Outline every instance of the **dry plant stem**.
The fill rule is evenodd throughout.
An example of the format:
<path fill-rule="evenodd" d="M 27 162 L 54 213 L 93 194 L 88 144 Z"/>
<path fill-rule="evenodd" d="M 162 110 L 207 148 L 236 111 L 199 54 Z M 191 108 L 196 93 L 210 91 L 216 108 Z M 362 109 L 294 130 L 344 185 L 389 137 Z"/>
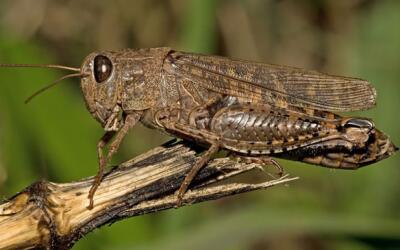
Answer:
<path fill-rule="evenodd" d="M 186 174 L 198 158 L 193 150 L 182 143 L 177 143 L 156 148 L 125 163 L 107 173 L 99 187 L 94 198 L 94 206 L 92 210 L 87 209 L 88 203 L 87 194 L 93 181 L 93 177 L 76 182 L 61 184 L 42 181 L 35 183 L 0 205 L 0 249 L 30 249 L 34 248 L 55 249 L 70 249 L 75 242 L 91 231 L 103 225 L 126 218 L 167 209 L 175 207 L 177 201 L 174 192 L 178 189 Z M 260 165 L 252 164 L 243 164 L 225 158 L 214 160 L 198 173 L 190 190 L 184 195 L 182 205 L 217 199 L 226 196 L 265 188 L 275 185 L 288 182 L 297 178 L 283 177 L 279 179 L 256 184 L 244 184 L 240 183 L 209 185 L 242 173 L 260 169 Z"/>

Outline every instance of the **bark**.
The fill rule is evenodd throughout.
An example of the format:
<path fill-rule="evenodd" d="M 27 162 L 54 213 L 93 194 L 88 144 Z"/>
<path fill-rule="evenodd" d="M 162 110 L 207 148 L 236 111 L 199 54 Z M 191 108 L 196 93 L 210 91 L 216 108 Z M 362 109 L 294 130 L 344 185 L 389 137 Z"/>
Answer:
<path fill-rule="evenodd" d="M 45 181 L 40 181 L 31 185 L 19 193 L 0 204 L 0 249 L 30 249 L 34 248 L 55 249 L 69 249 L 82 237 L 95 229 L 122 219 L 167 209 L 174 208 L 176 203 L 176 197 L 174 193 L 179 187 L 184 177 L 198 157 L 195 151 L 183 143 L 174 143 L 156 148 L 122 164 L 110 170 L 105 176 L 94 197 L 94 206 L 92 210 L 87 210 L 88 202 L 87 195 L 93 181 L 93 177 L 70 183 L 56 183 Z M 183 198 L 183 205 L 218 199 L 223 197 L 245 192 L 266 188 L 291 181 L 295 178 L 284 177 L 255 184 L 219 182 L 236 175 L 255 170 L 263 170 L 259 165 L 238 163 L 227 158 L 220 158 L 212 161 L 198 174 L 190 188 Z"/>

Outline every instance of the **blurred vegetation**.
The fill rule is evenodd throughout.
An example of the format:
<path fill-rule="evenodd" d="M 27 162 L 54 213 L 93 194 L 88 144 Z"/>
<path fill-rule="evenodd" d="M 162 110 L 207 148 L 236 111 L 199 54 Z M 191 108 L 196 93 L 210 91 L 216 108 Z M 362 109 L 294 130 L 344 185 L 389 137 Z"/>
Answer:
<path fill-rule="evenodd" d="M 344 0 L 336 1 L 296 0 L 266 1 L 259 0 L 237 1 L 190 0 L 90 1 L 11 0 L 0 2 L 0 63 L 54 63 L 78 66 L 83 58 L 93 50 L 145 47 L 169 46 L 177 49 L 301 67 L 335 74 L 361 77 L 370 80 L 378 90 L 378 106 L 372 110 L 355 114 L 373 118 L 377 126 L 391 136 L 396 145 L 400 145 L 400 117 L 398 109 L 400 105 L 400 28 L 400 1 Z M 290 185 L 175 210 L 129 219 L 98 230 L 77 243 L 75 249 L 331 249 L 400 249 L 400 158 L 398 154 L 391 158 L 357 171 L 331 170 L 294 162 L 280 161 L 292 175 L 299 175 L 302 179 Z M 23 104 L 24 99 L 44 84 L 61 76 L 61 71 L 41 69 L 0 69 L 0 193 L 6 198 L 42 177 L 54 181 L 67 182 L 95 174 L 97 170 L 96 143 L 103 133 L 101 128 L 85 109 L 77 80 L 69 80 L 41 96 L 28 105 Z M 130 134 L 114 161 L 120 162 L 166 141 L 167 137 L 138 125 Z"/>

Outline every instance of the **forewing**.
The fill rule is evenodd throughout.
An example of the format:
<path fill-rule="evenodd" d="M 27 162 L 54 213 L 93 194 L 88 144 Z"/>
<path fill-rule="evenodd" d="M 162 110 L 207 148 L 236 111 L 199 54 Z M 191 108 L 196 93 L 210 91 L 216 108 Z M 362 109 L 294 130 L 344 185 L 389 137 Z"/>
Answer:
<path fill-rule="evenodd" d="M 164 69 L 171 73 L 188 79 L 194 83 L 202 85 L 209 90 L 228 95 L 232 95 L 246 99 L 278 106 L 294 105 L 300 107 L 330 111 L 351 111 L 368 109 L 374 106 L 376 101 L 376 92 L 369 82 L 361 79 L 329 75 L 313 71 L 309 71 L 297 68 L 291 67 L 236 60 L 232 60 L 227 58 L 194 54 L 181 52 L 171 52 L 166 59 L 164 65 Z"/>

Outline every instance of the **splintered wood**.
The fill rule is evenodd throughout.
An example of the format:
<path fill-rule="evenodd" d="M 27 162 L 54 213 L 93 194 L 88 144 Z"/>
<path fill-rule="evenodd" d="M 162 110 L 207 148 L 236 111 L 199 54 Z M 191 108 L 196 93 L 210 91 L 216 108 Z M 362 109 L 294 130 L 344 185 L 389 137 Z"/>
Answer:
<path fill-rule="evenodd" d="M 120 165 L 106 174 L 95 196 L 95 205 L 91 211 L 87 209 L 88 203 L 87 194 L 93 182 L 93 178 L 88 178 L 80 181 L 60 184 L 45 181 L 41 181 L 33 184 L 0 205 L 0 249 L 29 249 L 36 248 L 59 249 L 70 249 L 76 241 L 96 228 L 126 218 L 176 207 L 177 198 L 174 193 L 178 190 L 185 176 L 199 156 L 184 143 L 175 143 L 154 149 Z M 226 158 L 220 158 L 212 161 L 197 175 L 188 192 L 183 196 L 182 205 L 186 205 L 205 201 L 218 199 L 227 196 L 267 188 L 272 186 L 289 182 L 296 179 L 287 176 L 255 184 L 219 182 L 246 172 L 263 170 L 260 165 L 239 163 Z"/>

